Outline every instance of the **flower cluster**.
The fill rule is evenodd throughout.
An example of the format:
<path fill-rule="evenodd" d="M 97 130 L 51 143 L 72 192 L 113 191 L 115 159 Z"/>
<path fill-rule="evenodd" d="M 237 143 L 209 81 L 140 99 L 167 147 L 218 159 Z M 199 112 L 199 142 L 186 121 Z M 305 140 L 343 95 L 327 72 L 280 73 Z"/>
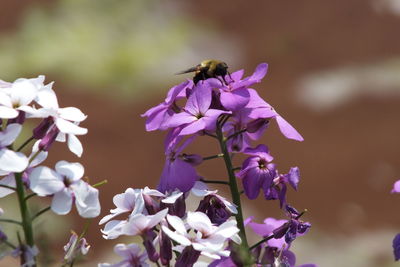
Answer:
<path fill-rule="evenodd" d="M 289 184 L 296 191 L 300 178 L 299 169 L 293 166 L 287 174 L 280 174 L 266 145 L 262 144 L 254 147 L 253 142 L 260 139 L 272 121 L 276 122 L 282 134 L 289 139 L 303 141 L 302 136 L 269 104 L 261 98 L 251 86 L 260 82 L 266 74 L 268 65 L 264 63 L 259 65 L 251 76 L 243 77 L 244 71 L 240 70 L 219 79 L 209 78 L 195 83 L 189 80 L 171 88 L 163 102 L 145 112 L 142 116 L 147 118 L 146 127 L 147 131 L 168 130 L 164 143 L 166 159 L 157 190 L 128 188 L 125 193 L 114 196 L 115 207 L 99 224 L 107 223 L 102 231 L 104 238 L 113 239 L 122 235 L 141 236 L 147 257 L 136 246 L 119 244 L 115 249 L 119 255 L 124 249 L 124 260 L 116 265 L 129 262 L 131 267 L 146 265 L 147 259 L 158 265 L 168 266 L 174 261 L 176 266 L 203 266 L 200 255 L 213 259 L 209 266 L 249 266 L 255 264 L 262 266 L 295 266 L 294 254 L 289 250 L 291 244 L 297 236 L 305 234 L 311 225 L 300 220 L 302 214 L 288 204 L 286 195 Z M 258 225 L 249 218 L 244 222 L 238 182 L 242 184 L 244 194 L 250 199 L 256 199 L 262 189 L 265 200 L 279 200 L 280 206 L 288 216 L 289 220 L 266 219 L 267 226 Z M 197 172 L 196 167 L 208 160 L 223 157 L 228 176 L 227 180 L 214 180 L 206 179 Z M 215 139 L 221 150 L 220 154 L 206 157 L 184 152 L 187 146 L 202 136 Z M 215 183 L 228 185 L 232 196 L 232 203 L 206 187 L 204 183 Z M 245 224 L 253 229 L 265 239 L 249 247 L 245 231 Z M 202 198 L 196 211 L 186 211 L 185 201 L 189 195 L 195 195 Z M 248 156 L 239 168 L 234 166 L 233 154 L 243 154 Z M 129 215 L 123 220 L 116 220 L 115 217 L 125 212 Z M 173 261 L 172 250 L 175 250 L 177 257 Z"/>
<path fill-rule="evenodd" d="M 132 266 L 147 259 L 155 263 L 161 262 L 161 264 L 169 266 L 174 250 L 180 254 L 176 261 L 175 266 L 192 266 L 201 255 L 214 259 L 229 256 L 230 252 L 224 249 L 228 241 L 241 242 L 237 234 L 239 230 L 236 225 L 236 220 L 220 216 L 220 213 L 231 214 L 236 212 L 235 206 L 217 194 L 217 191 L 209 191 L 203 183 L 197 182 L 191 191 L 186 193 L 176 190 L 165 194 L 157 190 L 147 188 L 141 189 L 135 189 L 129 188 L 123 193 L 116 195 L 113 200 L 116 208 L 111 210 L 109 215 L 105 216 L 99 223 L 105 225 L 102 231 L 104 239 L 114 239 L 122 235 L 133 236 L 141 236 L 147 255 L 143 256 L 137 246 L 119 244 L 114 248 L 118 255 L 121 249 L 128 251 L 123 254 L 130 256 L 123 261 L 128 261 Z M 185 201 L 189 196 L 202 198 L 196 211 L 186 211 Z M 210 196 L 218 200 L 220 205 L 215 207 L 208 205 L 207 214 L 203 212 L 204 208 L 210 200 Z M 127 215 L 124 220 L 118 220 L 113 218 L 123 214 Z M 102 266 L 121 266 L 117 264 L 113 265 L 102 264 Z M 212 222 L 218 220 L 218 225 Z"/>
<path fill-rule="evenodd" d="M 55 92 L 52 88 L 53 83 L 44 84 L 45 76 L 41 76 L 31 79 L 20 78 L 12 83 L 0 81 L 0 198 L 16 193 L 18 197 L 22 221 L 17 223 L 23 227 L 25 238 L 25 243 L 21 243 L 14 251 L 13 255 L 20 256 L 22 262 L 33 261 L 38 251 L 34 244 L 32 221 L 46 211 L 51 210 L 56 213 L 62 215 L 68 214 L 74 203 L 81 217 L 92 218 L 100 214 L 99 193 L 97 189 L 90 185 L 84 177 L 84 167 L 79 163 L 73 163 L 62 160 L 57 163 L 54 169 L 41 165 L 46 159 L 50 149 L 55 141 L 66 142 L 69 150 L 79 157 L 83 154 L 83 147 L 77 136 L 87 134 L 87 129 L 79 126 L 79 123 L 85 120 L 87 116 L 75 107 L 60 108 Z M 43 209 L 36 214 L 31 215 L 27 203 L 34 196 L 52 198 L 51 206 Z M 26 140 L 21 140 L 23 128 L 25 132 L 32 131 L 30 137 Z M 30 129 L 36 122 L 36 127 Z M 31 149 L 27 148 L 31 144 Z"/>

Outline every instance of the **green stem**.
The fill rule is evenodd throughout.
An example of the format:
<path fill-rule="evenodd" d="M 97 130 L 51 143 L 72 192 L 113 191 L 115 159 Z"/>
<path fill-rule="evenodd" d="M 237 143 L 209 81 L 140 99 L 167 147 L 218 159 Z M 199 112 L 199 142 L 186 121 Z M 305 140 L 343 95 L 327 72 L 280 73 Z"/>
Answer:
<path fill-rule="evenodd" d="M 24 142 L 16 151 L 18 152 L 20 151 L 33 140 L 35 139 L 33 136 L 31 137 Z"/>
<path fill-rule="evenodd" d="M 247 131 L 247 129 L 243 129 L 239 131 L 234 133 L 226 138 L 226 140 L 228 140 L 237 136 Z"/>
<path fill-rule="evenodd" d="M 1 187 L 16 191 L 16 188 L 14 187 L 2 184 L 0 184 L 0 188 Z"/>
<path fill-rule="evenodd" d="M 47 207 L 41 210 L 33 216 L 31 220 L 33 221 L 41 215 L 51 209 L 50 205 L 49 207 Z"/>
<path fill-rule="evenodd" d="M 15 176 L 17 193 L 20 210 L 21 214 L 22 223 L 23 231 L 24 229 L 25 240 L 28 246 L 32 247 L 35 245 L 34 240 L 33 234 L 32 221 L 25 197 L 25 191 L 23 182 L 22 177 L 22 173 L 16 173 Z"/>
<path fill-rule="evenodd" d="M 107 183 L 109 181 L 106 180 L 104 180 L 100 182 L 93 185 L 91 186 L 94 187 L 98 187 L 103 185 Z"/>
<path fill-rule="evenodd" d="M 223 157 L 223 154 L 221 153 L 219 154 L 206 157 L 203 157 L 203 161 L 212 159 L 219 158 Z"/>
<path fill-rule="evenodd" d="M 249 250 L 252 250 L 260 245 L 265 242 L 273 238 L 274 236 L 274 234 L 271 235 L 261 240 L 255 244 L 250 247 Z"/>
<path fill-rule="evenodd" d="M 36 196 L 38 194 L 34 193 L 32 193 L 30 194 L 25 197 L 25 201 L 26 201 L 32 197 Z"/>
<path fill-rule="evenodd" d="M 10 219 L 0 219 L 0 222 L 2 222 L 16 224 L 22 226 L 22 223 L 18 221 Z"/>
<path fill-rule="evenodd" d="M 226 143 L 226 139 L 223 134 L 221 124 L 218 124 L 217 127 L 217 131 L 216 131 L 221 151 L 222 152 L 226 167 L 229 178 L 229 184 L 233 203 L 237 206 L 238 213 L 235 215 L 238 227 L 240 231 L 239 234 L 242 240 L 242 246 L 246 249 L 248 249 L 248 244 L 246 236 L 243 218 L 242 208 L 239 189 L 238 188 L 235 175 L 233 169 L 233 165 L 228 150 Z M 224 120 L 221 122 L 225 122 Z"/>
<path fill-rule="evenodd" d="M 2 240 L 4 241 L 0 241 L 2 242 L 13 249 L 16 249 L 17 247 L 8 241 L 6 240 Z"/>
<path fill-rule="evenodd" d="M 216 180 L 212 180 L 200 179 L 201 182 L 207 183 L 222 184 L 229 185 L 229 182 L 227 181 Z"/>

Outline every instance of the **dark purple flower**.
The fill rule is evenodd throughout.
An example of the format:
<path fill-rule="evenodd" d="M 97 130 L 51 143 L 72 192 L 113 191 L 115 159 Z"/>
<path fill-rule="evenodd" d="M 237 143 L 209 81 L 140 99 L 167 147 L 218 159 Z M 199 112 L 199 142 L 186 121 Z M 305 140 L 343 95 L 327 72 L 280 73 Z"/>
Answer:
<path fill-rule="evenodd" d="M 174 191 L 172 190 L 178 189 L 182 192 L 186 192 L 190 190 L 194 185 L 198 178 L 197 172 L 193 166 L 195 166 L 201 163 L 201 157 L 197 155 L 191 155 L 181 154 L 182 150 L 191 142 L 192 142 L 195 136 L 193 136 L 186 140 L 183 144 L 179 146 L 178 143 L 182 140 L 182 136 L 174 137 L 172 133 L 172 138 L 171 135 L 167 137 L 166 146 L 166 161 L 161 175 L 160 182 L 157 189 L 161 192 Z M 172 139 L 169 143 L 168 141 L 171 137 Z"/>
<path fill-rule="evenodd" d="M 275 238 L 280 238 L 285 237 L 285 241 L 287 244 L 291 244 L 295 239 L 298 235 L 302 235 L 304 234 L 308 231 L 311 226 L 311 224 L 307 222 L 304 222 L 300 220 L 302 213 L 300 213 L 294 208 L 288 205 L 286 205 L 286 209 L 287 213 L 290 218 L 291 219 L 273 231 L 274 237 Z"/>
<path fill-rule="evenodd" d="M 260 189 L 264 187 L 268 187 L 272 184 L 273 174 L 268 167 L 268 162 L 272 161 L 273 157 L 268 153 L 268 148 L 264 145 L 260 145 L 253 149 L 249 148 L 244 151 L 244 153 L 251 156 L 244 161 L 241 171 L 236 176 L 242 179 L 243 186 L 246 196 L 250 199 L 255 199 L 259 195 Z"/>
<path fill-rule="evenodd" d="M 219 88 L 221 94 L 220 96 L 220 100 L 223 106 L 228 110 L 235 111 L 245 107 L 250 100 L 249 86 L 260 82 L 262 78 L 266 75 L 268 67 L 267 63 L 263 63 L 258 65 L 253 75 L 242 80 L 243 70 L 238 71 L 233 73 L 229 79 L 229 83 L 225 86 Z"/>
<path fill-rule="evenodd" d="M 42 121 L 33 131 L 33 137 L 38 140 L 43 138 L 52 125 L 54 125 L 54 119 L 50 116 L 46 118 L 42 120 Z"/>
<path fill-rule="evenodd" d="M 400 234 L 397 234 L 393 240 L 393 251 L 395 259 L 397 262 L 400 258 Z"/>
<path fill-rule="evenodd" d="M 197 261 L 199 257 L 201 252 L 197 250 L 196 250 L 191 246 L 187 246 L 182 252 L 178 258 L 177 259 L 175 265 L 175 267 L 192 267 Z"/>
<path fill-rule="evenodd" d="M 221 199 L 216 195 L 211 194 L 206 196 L 205 196 L 203 200 L 201 200 L 198 207 L 196 211 L 199 211 L 204 213 L 210 218 L 211 222 L 217 225 L 220 225 L 226 221 L 231 217 L 232 213 L 229 208 L 225 205 L 224 201 Z"/>
<path fill-rule="evenodd" d="M 297 190 L 300 177 L 299 168 L 297 167 L 292 167 L 288 174 L 279 174 L 276 168 L 275 164 L 268 164 L 267 167 L 271 172 L 273 176 L 273 183 L 269 185 L 265 184 L 263 185 L 264 197 L 268 200 L 279 199 L 281 208 L 286 205 L 286 198 L 287 186 L 288 182 L 295 190 Z"/>
<path fill-rule="evenodd" d="M 211 101 L 212 100 L 211 91 L 212 90 L 210 86 L 207 82 L 203 82 L 197 84 L 194 88 L 192 93 L 189 98 L 182 112 L 175 114 L 169 119 L 168 123 L 168 127 L 182 127 L 179 135 L 187 135 L 196 133 L 203 130 L 214 130 L 216 126 L 216 121 L 220 115 L 229 112 L 221 110 L 214 109 L 210 109 Z"/>
<path fill-rule="evenodd" d="M 39 150 L 46 151 L 48 151 L 60 132 L 58 128 L 54 126 L 54 127 L 49 130 L 40 142 L 39 145 Z"/>
<path fill-rule="evenodd" d="M 183 99 L 186 95 L 186 89 L 190 88 L 194 85 L 192 81 L 186 81 L 171 88 L 164 102 L 150 109 L 140 116 L 147 117 L 146 124 L 146 130 L 149 131 L 160 130 L 164 130 L 168 128 L 166 124 L 171 117 L 176 113 L 180 112 L 180 108 L 176 104 L 176 100 Z"/>
<path fill-rule="evenodd" d="M 171 262 L 172 256 L 172 243 L 170 238 L 162 231 L 161 232 L 159 235 L 160 241 L 159 239 L 160 247 L 160 258 L 162 265 L 170 266 L 169 265 L 170 260 Z"/>

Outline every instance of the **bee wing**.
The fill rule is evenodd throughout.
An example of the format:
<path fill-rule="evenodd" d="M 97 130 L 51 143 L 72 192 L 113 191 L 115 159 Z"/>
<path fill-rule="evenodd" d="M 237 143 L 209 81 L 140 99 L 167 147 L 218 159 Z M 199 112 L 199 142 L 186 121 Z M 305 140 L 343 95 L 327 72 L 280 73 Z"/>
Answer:
<path fill-rule="evenodd" d="M 200 65 L 197 65 L 197 66 L 189 68 L 189 69 L 182 71 L 181 71 L 177 73 L 174 74 L 177 75 L 188 73 L 197 71 L 199 69 Z"/>

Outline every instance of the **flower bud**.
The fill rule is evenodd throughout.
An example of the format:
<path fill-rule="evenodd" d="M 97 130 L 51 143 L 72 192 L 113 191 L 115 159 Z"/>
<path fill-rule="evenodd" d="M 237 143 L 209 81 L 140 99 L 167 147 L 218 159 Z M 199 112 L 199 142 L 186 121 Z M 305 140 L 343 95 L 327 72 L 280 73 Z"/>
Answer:
<path fill-rule="evenodd" d="M 39 145 L 39 150 L 46 151 L 48 151 L 53 143 L 54 143 L 55 139 L 56 139 L 59 132 L 58 128 L 57 127 L 53 127 L 43 138 L 40 142 Z"/>
<path fill-rule="evenodd" d="M 49 116 L 49 117 L 46 118 L 42 120 L 42 121 L 33 131 L 33 137 L 36 139 L 42 139 L 46 134 L 49 129 L 54 123 L 54 122 L 53 118 Z"/>

